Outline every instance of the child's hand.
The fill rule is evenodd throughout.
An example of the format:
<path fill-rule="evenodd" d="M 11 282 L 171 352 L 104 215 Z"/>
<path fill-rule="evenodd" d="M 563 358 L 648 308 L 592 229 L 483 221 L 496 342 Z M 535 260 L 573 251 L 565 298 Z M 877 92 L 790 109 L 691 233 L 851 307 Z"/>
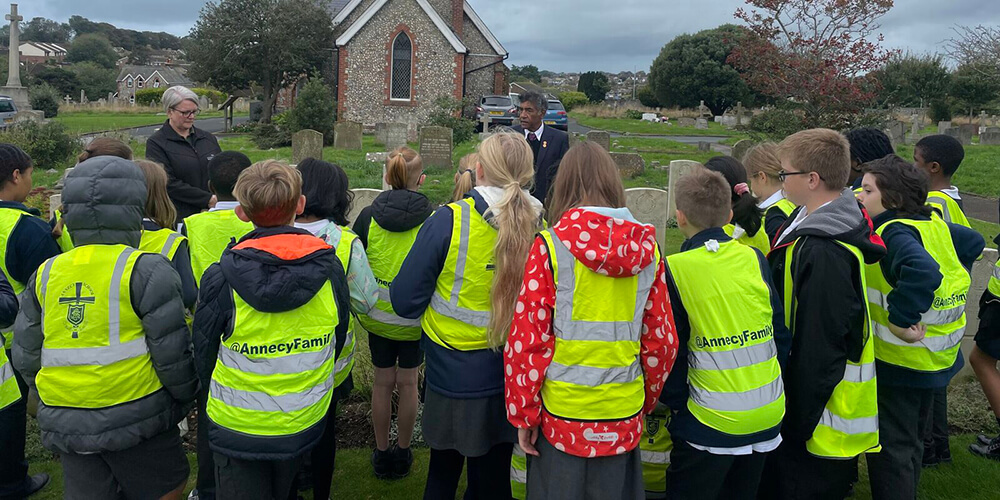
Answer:
<path fill-rule="evenodd" d="M 53 238 L 57 239 L 61 237 L 63 233 L 64 222 L 61 217 L 57 222 L 53 228 L 51 232 Z"/>
<path fill-rule="evenodd" d="M 539 429 L 536 427 L 527 429 L 518 428 L 518 439 L 519 445 L 527 455 L 538 456 L 540 455 L 534 445 L 538 438 Z"/>
<path fill-rule="evenodd" d="M 903 328 L 893 324 L 890 321 L 889 326 L 890 331 L 898 338 L 908 343 L 915 343 L 924 339 L 927 329 L 926 325 L 919 323 L 915 324 L 908 328 Z"/>

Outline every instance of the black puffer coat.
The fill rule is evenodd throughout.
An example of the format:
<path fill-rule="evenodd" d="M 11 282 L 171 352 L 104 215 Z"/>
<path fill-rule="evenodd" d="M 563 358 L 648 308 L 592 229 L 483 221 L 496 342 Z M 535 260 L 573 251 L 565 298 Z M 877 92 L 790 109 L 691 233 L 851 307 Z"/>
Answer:
<path fill-rule="evenodd" d="M 366 249 L 368 245 L 368 235 L 372 219 L 382 228 L 392 232 L 401 232 L 408 231 L 422 224 L 433 212 L 434 208 L 426 196 L 418 192 L 403 189 L 384 191 L 378 195 L 369 207 L 365 207 L 360 213 L 354 224 L 353 229 Z"/>

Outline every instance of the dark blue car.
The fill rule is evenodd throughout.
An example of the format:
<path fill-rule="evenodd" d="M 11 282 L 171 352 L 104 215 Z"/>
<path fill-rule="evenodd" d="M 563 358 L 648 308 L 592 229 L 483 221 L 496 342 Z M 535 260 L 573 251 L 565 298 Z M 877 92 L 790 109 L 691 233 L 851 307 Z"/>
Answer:
<path fill-rule="evenodd" d="M 548 100 L 548 110 L 543 119 L 543 124 L 564 131 L 568 131 L 568 115 L 562 103 L 558 100 Z"/>

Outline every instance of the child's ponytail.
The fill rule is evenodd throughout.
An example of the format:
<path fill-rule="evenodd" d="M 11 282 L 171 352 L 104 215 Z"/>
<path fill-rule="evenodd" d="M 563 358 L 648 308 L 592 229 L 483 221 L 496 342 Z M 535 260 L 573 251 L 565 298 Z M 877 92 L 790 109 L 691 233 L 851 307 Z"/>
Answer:
<path fill-rule="evenodd" d="M 755 236 L 761 228 L 763 219 L 763 212 L 758 205 L 758 201 L 749 189 L 746 170 L 740 162 L 733 157 L 725 156 L 718 156 L 712 158 L 705 163 L 705 168 L 722 174 L 730 185 L 733 216 L 732 221 L 744 229 L 749 236 Z"/>
<path fill-rule="evenodd" d="M 477 153 L 470 153 L 462 158 L 459 164 L 459 168 L 455 175 L 454 182 L 455 185 L 452 194 L 451 201 L 457 201 L 461 199 L 475 187 L 475 175 L 474 170 L 479 157 Z"/>
<path fill-rule="evenodd" d="M 386 162 L 386 182 L 390 185 L 392 189 L 406 189 L 415 188 L 418 184 L 422 169 L 422 162 L 418 153 L 406 146 L 402 146 L 391 152 Z"/>

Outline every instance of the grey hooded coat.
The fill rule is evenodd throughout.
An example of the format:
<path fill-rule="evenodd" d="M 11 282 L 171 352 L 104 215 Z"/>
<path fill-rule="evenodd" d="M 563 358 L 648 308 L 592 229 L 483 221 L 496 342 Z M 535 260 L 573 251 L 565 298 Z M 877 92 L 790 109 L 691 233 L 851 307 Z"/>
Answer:
<path fill-rule="evenodd" d="M 163 388 L 143 398 L 111 407 L 92 409 L 47 406 L 40 401 L 38 415 L 43 445 L 51 451 L 69 453 L 95 453 L 124 450 L 171 429 L 185 416 L 197 393 L 198 383 L 194 366 L 189 332 L 185 322 L 180 279 L 168 260 L 157 254 L 143 254 L 136 262 L 130 280 L 130 295 L 133 309 L 141 320 L 152 364 Z M 141 224 L 146 198 L 145 179 L 140 169 L 129 160 L 105 156 L 90 159 L 80 164 L 68 175 L 63 193 L 64 218 L 76 247 L 95 244 L 121 244 L 137 247 L 141 236 Z M 36 274 L 32 274 L 20 298 L 21 308 L 14 325 L 13 362 L 31 388 L 35 389 L 35 377 L 41 368 L 41 352 L 45 334 L 41 325 L 41 309 L 35 292 Z"/>

